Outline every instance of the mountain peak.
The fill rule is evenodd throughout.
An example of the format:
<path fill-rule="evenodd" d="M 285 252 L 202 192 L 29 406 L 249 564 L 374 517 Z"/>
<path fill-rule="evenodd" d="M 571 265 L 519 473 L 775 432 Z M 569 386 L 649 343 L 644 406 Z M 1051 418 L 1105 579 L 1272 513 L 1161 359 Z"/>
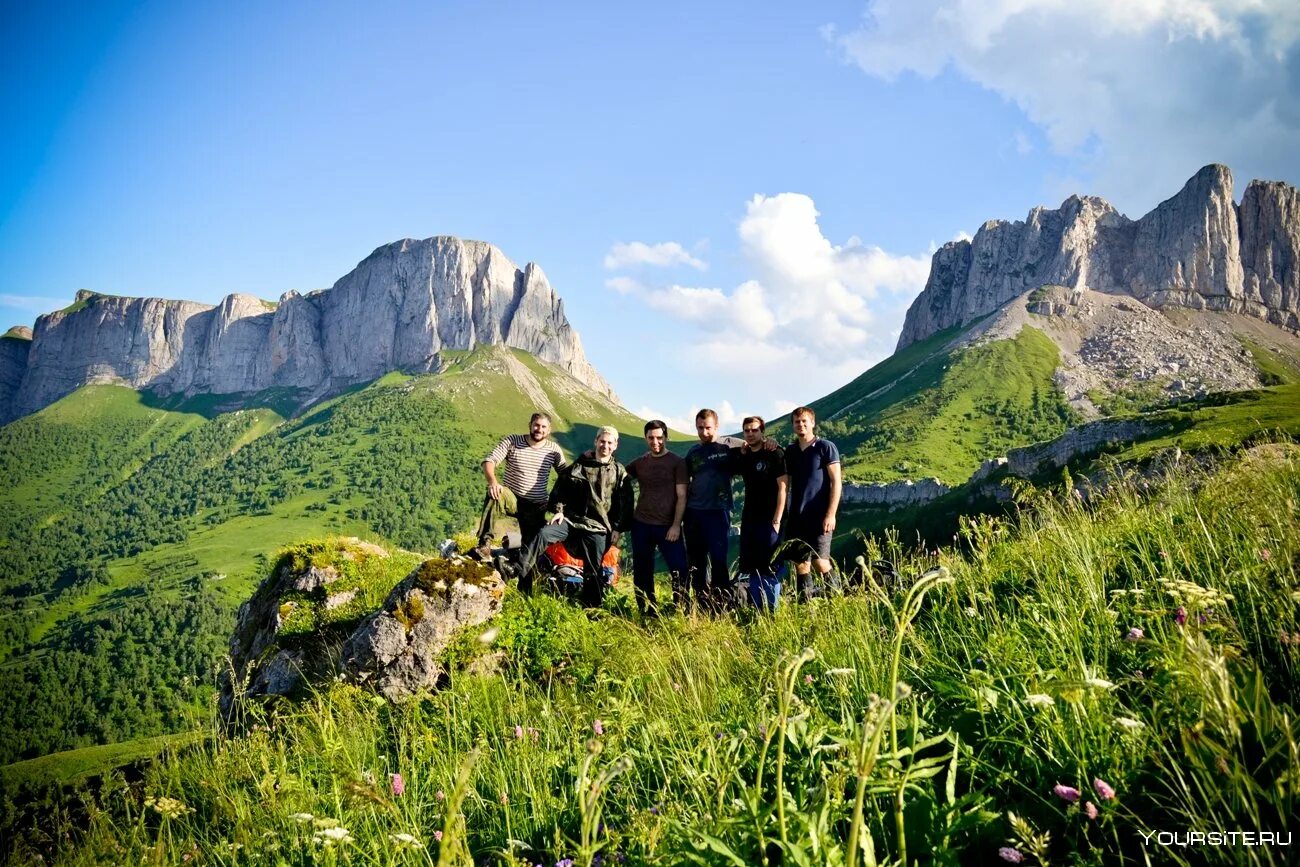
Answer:
<path fill-rule="evenodd" d="M 1240 209 L 1234 204 L 1232 173 L 1224 164 L 1209 164 L 1195 173 L 1178 192 L 1138 220 L 1127 219 L 1102 198 L 1072 195 L 1057 209 L 1033 208 L 1025 222 L 987 221 L 972 240 L 949 243 L 935 252 L 927 285 L 908 310 L 897 348 L 901 349 L 944 329 L 968 323 L 995 310 L 1024 293 L 1041 286 L 1055 285 L 1134 297 L 1150 307 L 1176 306 L 1238 312 L 1296 331 L 1300 323 L 1300 194 L 1287 183 L 1253 181 L 1248 187 Z"/>
<path fill-rule="evenodd" d="M 88 383 L 117 383 L 167 394 L 250 393 L 270 388 L 291 388 L 311 402 L 393 370 L 436 371 L 443 350 L 468 350 L 480 345 L 500 345 L 523 350 L 557 367 L 604 396 L 614 398 L 611 387 L 586 359 L 578 335 L 565 317 L 562 304 L 540 268 L 530 263 L 522 270 L 490 243 L 437 236 L 421 240 L 405 239 L 380 246 L 328 289 L 302 295 L 287 291 L 276 304 L 245 294 L 230 294 L 215 306 L 183 301 L 105 296 L 83 290 L 70 308 L 38 317 L 30 351 L 0 359 L 0 381 L 18 384 L 0 390 L 0 422 L 32 412 Z"/>

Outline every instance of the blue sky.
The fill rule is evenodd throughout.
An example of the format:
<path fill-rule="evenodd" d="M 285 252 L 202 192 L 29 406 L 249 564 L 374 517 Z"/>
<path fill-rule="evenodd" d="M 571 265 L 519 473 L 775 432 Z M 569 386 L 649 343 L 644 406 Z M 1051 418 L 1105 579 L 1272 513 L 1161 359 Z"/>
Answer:
<path fill-rule="evenodd" d="M 265 296 L 329 286 L 377 246 L 401 238 L 448 234 L 493 242 L 518 264 L 537 261 L 560 293 L 590 357 L 632 410 L 685 420 L 699 406 L 769 415 L 832 390 L 890 352 L 904 311 L 923 283 L 931 249 L 994 218 L 1020 219 L 1036 204 L 1056 205 L 1073 191 L 1103 195 L 1132 217 L 1149 210 L 1206 162 L 1228 163 L 1241 190 L 1251 177 L 1300 181 L 1300 4 L 1270 0 L 1164 0 L 1160 3 L 914 0 L 806 4 L 258 3 L 8 4 L 0 15 L 0 108 L 11 121 L 0 143 L 0 328 L 67 304 L 78 288 L 214 302 L 231 291 Z"/>

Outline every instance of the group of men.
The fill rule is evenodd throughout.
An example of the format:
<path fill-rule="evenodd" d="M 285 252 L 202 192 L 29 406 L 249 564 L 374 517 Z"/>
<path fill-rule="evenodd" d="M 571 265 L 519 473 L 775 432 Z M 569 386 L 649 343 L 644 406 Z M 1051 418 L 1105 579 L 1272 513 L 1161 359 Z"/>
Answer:
<path fill-rule="evenodd" d="M 583 563 L 582 602 L 595 607 L 601 604 L 607 585 L 601 565 L 607 551 L 631 533 L 634 584 L 638 606 L 644 615 L 656 615 L 655 556 L 658 551 L 671 577 L 674 600 L 680 610 L 696 602 L 712 609 L 726 606 L 735 587 L 728 565 L 728 544 L 731 531 L 733 475 L 743 479 L 745 498 L 741 519 L 738 573 L 749 577 L 749 596 L 760 609 L 775 610 L 780 598 L 780 560 L 794 563 L 798 599 L 810 593 L 812 567 L 824 576 L 831 571 L 830 546 L 842 490 L 839 453 L 834 443 L 816 436 L 814 410 L 801 406 L 790 414 L 795 439 L 783 449 L 766 436 L 764 419 L 754 415 L 743 419 L 742 438 L 718 436 L 718 415 L 711 409 L 700 410 L 695 419 L 699 442 L 682 457 L 667 450 L 668 428 L 662 420 L 651 420 L 643 426 L 647 451 L 624 466 L 614 458 L 620 434 L 610 425 L 598 429 L 593 448 L 570 462 L 550 436 L 552 419 L 544 412 L 533 413 L 528 434 L 505 436 L 482 463 L 488 489 L 478 533 L 477 556 L 488 557 L 496 521 L 505 514 L 518 519 L 522 547 L 516 567 L 520 591 L 531 592 L 538 562 L 547 547 L 558 541 Z M 557 471 L 557 480 L 547 493 L 551 470 Z M 496 474 L 503 462 L 506 468 L 503 482 Z"/>

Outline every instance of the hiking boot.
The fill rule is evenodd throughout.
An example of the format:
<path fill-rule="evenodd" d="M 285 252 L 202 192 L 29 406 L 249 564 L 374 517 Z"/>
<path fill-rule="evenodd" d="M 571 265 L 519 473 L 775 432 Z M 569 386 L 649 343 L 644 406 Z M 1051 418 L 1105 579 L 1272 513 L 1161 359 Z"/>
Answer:
<path fill-rule="evenodd" d="M 467 555 L 469 558 L 483 562 L 491 562 L 493 555 L 492 549 L 485 543 L 481 543 L 480 545 L 470 550 Z"/>

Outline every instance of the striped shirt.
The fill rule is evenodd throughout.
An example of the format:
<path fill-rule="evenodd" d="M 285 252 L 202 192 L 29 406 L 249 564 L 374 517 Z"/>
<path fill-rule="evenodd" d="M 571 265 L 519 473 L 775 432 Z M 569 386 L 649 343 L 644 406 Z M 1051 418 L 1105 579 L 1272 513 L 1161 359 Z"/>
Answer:
<path fill-rule="evenodd" d="M 548 482 L 552 466 L 559 471 L 568 465 L 558 444 L 548 439 L 534 448 L 531 444 L 531 437 L 525 434 L 505 436 L 485 459 L 499 466 L 504 461 L 508 460 L 503 484 L 518 496 L 538 504 L 545 505 L 548 498 Z"/>

